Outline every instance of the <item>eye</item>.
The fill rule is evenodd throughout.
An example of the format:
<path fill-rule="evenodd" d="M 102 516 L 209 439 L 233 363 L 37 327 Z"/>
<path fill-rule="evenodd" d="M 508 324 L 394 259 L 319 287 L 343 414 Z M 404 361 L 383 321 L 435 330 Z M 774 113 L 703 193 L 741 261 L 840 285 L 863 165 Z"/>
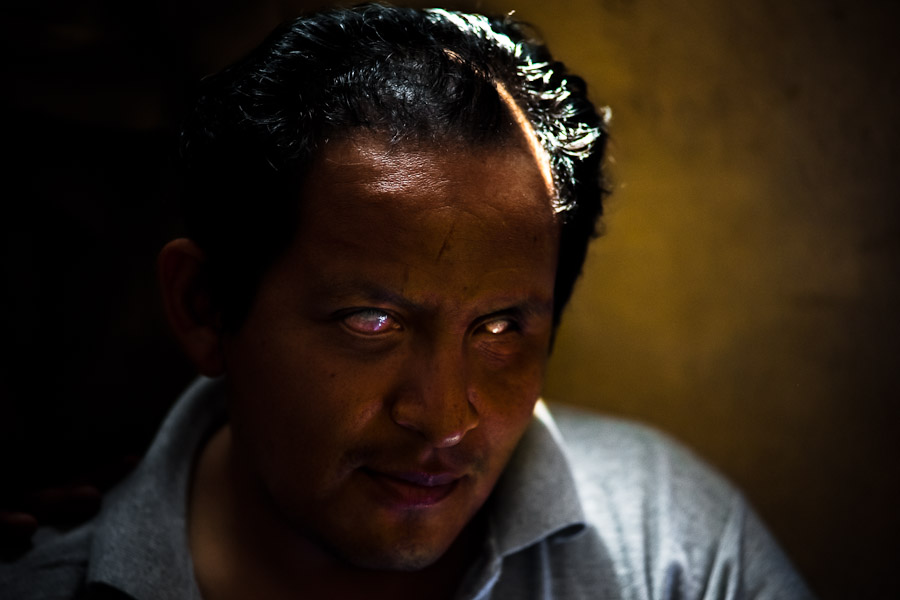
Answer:
<path fill-rule="evenodd" d="M 345 326 L 355 333 L 372 336 L 384 334 L 391 331 L 401 329 L 400 324 L 389 314 L 383 311 L 375 309 L 363 309 L 343 317 L 342 321 Z"/>
<path fill-rule="evenodd" d="M 516 322 L 508 318 L 497 318 L 486 322 L 481 327 L 482 330 L 491 335 L 499 335 L 519 330 Z"/>

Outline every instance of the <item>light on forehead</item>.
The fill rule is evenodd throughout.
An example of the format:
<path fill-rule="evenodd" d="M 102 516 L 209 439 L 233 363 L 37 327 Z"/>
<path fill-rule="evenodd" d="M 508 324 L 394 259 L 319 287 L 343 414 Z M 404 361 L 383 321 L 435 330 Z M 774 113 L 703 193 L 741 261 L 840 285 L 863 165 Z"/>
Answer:
<path fill-rule="evenodd" d="M 496 82 L 496 90 L 509 109 L 524 135 L 533 156 L 540 168 L 548 195 L 555 209 L 559 204 L 557 192 L 553 181 L 553 177 L 549 155 L 541 143 L 533 127 L 525 114 L 509 93 L 502 83 Z"/>

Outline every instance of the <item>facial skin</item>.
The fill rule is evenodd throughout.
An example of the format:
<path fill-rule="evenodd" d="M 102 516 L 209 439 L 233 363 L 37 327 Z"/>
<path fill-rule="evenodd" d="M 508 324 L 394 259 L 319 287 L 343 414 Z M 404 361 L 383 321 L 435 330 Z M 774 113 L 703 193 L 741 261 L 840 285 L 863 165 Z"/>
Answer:
<path fill-rule="evenodd" d="M 296 237 L 284 256 L 264 276 L 248 318 L 236 332 L 224 334 L 220 341 L 230 413 L 230 444 L 294 532 L 346 563 L 371 569 L 414 570 L 433 564 L 446 552 L 485 502 L 528 424 L 541 387 L 551 337 L 553 289 L 557 258 L 558 228 L 540 166 L 524 143 L 491 150 L 455 147 L 435 149 L 407 145 L 392 149 L 373 133 L 330 141 L 306 179 Z"/>

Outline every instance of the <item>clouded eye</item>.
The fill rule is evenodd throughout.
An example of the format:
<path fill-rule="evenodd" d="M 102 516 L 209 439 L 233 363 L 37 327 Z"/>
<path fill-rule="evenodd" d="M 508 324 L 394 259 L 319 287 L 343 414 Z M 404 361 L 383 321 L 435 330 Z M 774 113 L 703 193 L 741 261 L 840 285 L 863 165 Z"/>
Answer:
<path fill-rule="evenodd" d="M 364 309 L 346 316 L 342 320 L 343 324 L 353 332 L 364 335 L 377 335 L 386 333 L 401 328 L 399 323 L 390 315 L 386 312 L 374 309 Z"/>
<path fill-rule="evenodd" d="M 510 319 L 504 318 L 498 318 L 486 322 L 482 325 L 482 329 L 487 333 L 493 335 L 498 335 L 514 331 L 517 329 L 515 322 Z"/>

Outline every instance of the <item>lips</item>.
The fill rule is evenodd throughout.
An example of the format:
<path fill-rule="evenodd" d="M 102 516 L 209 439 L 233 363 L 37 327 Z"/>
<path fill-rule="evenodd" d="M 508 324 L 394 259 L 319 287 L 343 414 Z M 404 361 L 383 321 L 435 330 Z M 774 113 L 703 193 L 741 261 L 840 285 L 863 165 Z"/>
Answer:
<path fill-rule="evenodd" d="M 404 510 L 430 507 L 438 504 L 451 495 L 464 476 L 446 471 L 435 472 L 425 471 L 398 471 L 361 468 L 361 473 L 373 484 L 372 488 L 379 503 L 390 508 Z"/>

